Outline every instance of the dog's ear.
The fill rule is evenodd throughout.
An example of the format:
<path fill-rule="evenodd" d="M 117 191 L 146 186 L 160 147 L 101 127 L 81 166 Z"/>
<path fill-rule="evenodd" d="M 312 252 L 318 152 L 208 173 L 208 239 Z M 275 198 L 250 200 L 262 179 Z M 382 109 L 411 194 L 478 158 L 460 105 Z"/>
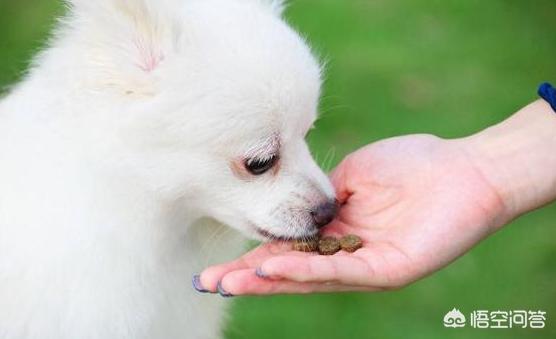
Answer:
<path fill-rule="evenodd" d="M 287 5 L 285 0 L 257 0 L 260 1 L 265 5 L 270 7 L 269 8 L 273 11 L 272 12 L 278 16 L 282 16 L 283 13 Z"/>
<path fill-rule="evenodd" d="M 67 0 L 70 8 L 67 23 L 75 33 L 75 37 L 80 40 L 80 44 L 86 50 L 89 67 L 103 68 L 95 73 L 103 78 L 94 79 L 94 85 L 104 87 L 108 85 L 129 94 L 145 94 L 153 91 L 151 74 L 159 68 L 166 57 L 177 49 L 177 43 L 182 25 L 178 25 L 180 8 L 183 4 L 183 0 Z"/>

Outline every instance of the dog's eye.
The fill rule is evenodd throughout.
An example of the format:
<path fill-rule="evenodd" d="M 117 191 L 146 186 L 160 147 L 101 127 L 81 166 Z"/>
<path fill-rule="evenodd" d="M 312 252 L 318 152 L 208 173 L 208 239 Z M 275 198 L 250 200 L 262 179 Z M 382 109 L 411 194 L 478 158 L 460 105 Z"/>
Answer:
<path fill-rule="evenodd" d="M 274 166 L 278 158 L 277 154 L 264 159 L 260 158 L 256 158 L 248 159 L 245 162 L 245 167 L 251 174 L 256 175 L 260 175 L 266 172 Z"/>

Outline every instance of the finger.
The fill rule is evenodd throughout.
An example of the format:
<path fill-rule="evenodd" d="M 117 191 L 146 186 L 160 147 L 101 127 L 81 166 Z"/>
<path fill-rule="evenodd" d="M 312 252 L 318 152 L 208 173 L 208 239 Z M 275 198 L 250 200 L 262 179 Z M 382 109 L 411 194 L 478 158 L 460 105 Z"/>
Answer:
<path fill-rule="evenodd" d="M 200 275 L 199 280 L 200 286 L 195 287 L 201 290 L 212 292 L 217 292 L 218 283 L 222 278 L 225 274 L 231 271 L 244 269 L 249 267 L 248 263 L 242 258 L 240 258 L 233 261 L 226 263 L 209 267 L 204 270 Z"/>
<path fill-rule="evenodd" d="M 313 255 L 310 253 L 291 251 L 291 243 L 279 242 L 274 242 L 263 244 L 247 253 L 241 257 L 230 262 L 212 266 L 207 268 L 200 274 L 199 279 L 200 284 L 199 289 L 206 290 L 210 292 L 216 292 L 218 283 L 227 272 L 249 268 L 255 268 L 259 266 L 267 259 L 273 256 L 286 254 L 290 256 L 306 256 Z"/>
<path fill-rule="evenodd" d="M 260 275 L 280 278 L 298 282 L 324 282 L 335 281 L 342 284 L 363 286 L 375 284 L 373 280 L 376 274 L 367 260 L 353 254 L 347 255 L 342 253 L 330 256 L 314 256 L 303 258 L 292 256 L 281 256 L 270 258 L 262 263 L 258 271 Z"/>
<path fill-rule="evenodd" d="M 258 277 L 253 269 L 245 269 L 231 272 L 224 276 L 219 286 L 221 295 L 226 296 L 255 295 L 288 294 L 300 294 L 330 292 L 361 291 L 377 291 L 381 289 L 367 286 L 358 286 L 344 285 L 333 282 L 313 283 L 303 283 L 285 280 L 278 280 L 266 279 Z"/>

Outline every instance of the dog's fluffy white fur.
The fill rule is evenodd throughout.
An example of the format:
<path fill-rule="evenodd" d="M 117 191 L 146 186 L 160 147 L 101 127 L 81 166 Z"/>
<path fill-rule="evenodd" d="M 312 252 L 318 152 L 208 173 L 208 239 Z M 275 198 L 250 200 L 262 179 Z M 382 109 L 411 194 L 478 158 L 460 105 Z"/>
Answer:
<path fill-rule="evenodd" d="M 238 254 L 242 244 L 221 233 L 216 219 L 252 238 L 293 238 L 315 234 L 316 227 L 310 213 L 316 205 L 333 198 L 333 189 L 310 155 L 303 138 L 315 119 L 320 87 L 320 68 L 305 43 L 281 18 L 282 4 L 276 0 L 73 0 L 47 49 L 37 57 L 28 75 L 0 103 L 0 338 L 82 339 L 161 338 L 218 338 L 221 298 L 196 293 L 189 284 L 192 275 L 210 262 Z M 249 173 L 245 162 L 264 162 L 272 158 L 278 159 L 272 169 L 260 176 Z"/>

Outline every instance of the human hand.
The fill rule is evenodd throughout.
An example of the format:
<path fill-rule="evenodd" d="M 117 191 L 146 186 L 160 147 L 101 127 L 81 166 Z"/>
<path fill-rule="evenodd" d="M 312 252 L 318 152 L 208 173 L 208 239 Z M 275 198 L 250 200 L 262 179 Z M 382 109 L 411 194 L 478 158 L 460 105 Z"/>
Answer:
<path fill-rule="evenodd" d="M 507 212 L 502 198 L 481 172 L 461 142 L 445 140 L 427 135 L 414 135 L 385 140 L 365 147 L 348 156 L 335 170 L 331 178 L 342 206 L 337 218 L 322 231 L 326 235 L 358 234 L 363 240 L 364 247 L 353 253 L 339 252 L 331 256 L 292 251 L 289 243 L 265 243 L 235 261 L 207 268 L 196 282 L 206 290 L 227 295 L 324 292 L 329 291 L 371 291 L 399 288 L 430 274 L 451 262 L 512 217 Z"/>

